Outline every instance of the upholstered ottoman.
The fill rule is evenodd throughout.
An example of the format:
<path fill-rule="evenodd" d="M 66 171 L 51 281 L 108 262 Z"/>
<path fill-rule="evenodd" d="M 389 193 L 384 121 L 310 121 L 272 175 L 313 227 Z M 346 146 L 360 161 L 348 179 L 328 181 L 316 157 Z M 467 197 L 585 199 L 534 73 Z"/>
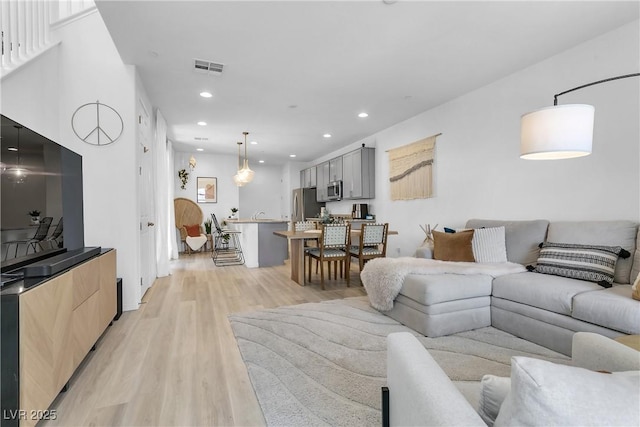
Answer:
<path fill-rule="evenodd" d="M 429 337 L 436 337 L 488 326 L 491 324 L 490 299 L 493 277 L 486 275 L 471 275 L 445 274 L 423 275 L 411 274 L 406 277 L 402 288 L 395 301 L 393 309 L 384 313 L 407 326 Z"/>

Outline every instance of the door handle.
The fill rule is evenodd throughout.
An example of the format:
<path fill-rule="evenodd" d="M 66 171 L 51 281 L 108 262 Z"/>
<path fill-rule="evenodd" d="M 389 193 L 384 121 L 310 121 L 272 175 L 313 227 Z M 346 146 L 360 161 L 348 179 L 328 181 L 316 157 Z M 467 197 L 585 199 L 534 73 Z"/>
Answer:
<path fill-rule="evenodd" d="M 152 222 L 148 222 L 147 225 L 149 227 L 153 227 L 155 224 Z"/>

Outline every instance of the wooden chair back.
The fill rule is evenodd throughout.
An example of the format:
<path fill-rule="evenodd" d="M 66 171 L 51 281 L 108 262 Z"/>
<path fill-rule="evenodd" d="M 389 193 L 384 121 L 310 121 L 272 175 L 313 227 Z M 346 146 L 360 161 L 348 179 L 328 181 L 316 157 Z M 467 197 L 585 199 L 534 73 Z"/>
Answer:
<path fill-rule="evenodd" d="M 203 214 L 202 210 L 196 203 L 189 199 L 183 198 L 174 198 L 175 226 L 180 232 L 181 240 L 185 240 L 187 235 L 185 225 L 192 225 L 199 224 L 202 233 Z"/>

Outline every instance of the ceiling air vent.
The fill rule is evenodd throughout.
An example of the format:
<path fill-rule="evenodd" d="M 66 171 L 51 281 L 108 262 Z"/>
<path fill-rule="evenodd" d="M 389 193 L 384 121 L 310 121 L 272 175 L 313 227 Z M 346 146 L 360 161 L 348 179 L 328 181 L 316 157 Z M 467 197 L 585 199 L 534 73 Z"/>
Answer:
<path fill-rule="evenodd" d="M 224 68 L 224 64 L 203 60 L 198 59 L 194 59 L 194 67 L 196 72 L 208 74 L 210 73 L 217 74 L 221 74 Z"/>
<path fill-rule="evenodd" d="M 209 138 L 205 137 L 195 137 L 193 138 L 197 141 L 208 141 Z"/>

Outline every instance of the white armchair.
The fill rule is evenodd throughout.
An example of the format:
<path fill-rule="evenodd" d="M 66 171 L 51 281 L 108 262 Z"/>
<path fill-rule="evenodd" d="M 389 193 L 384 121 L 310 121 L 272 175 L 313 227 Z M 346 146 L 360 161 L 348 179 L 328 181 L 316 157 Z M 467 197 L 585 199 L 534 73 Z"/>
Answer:
<path fill-rule="evenodd" d="M 400 426 L 423 425 L 445 425 L 486 426 L 474 408 L 448 378 L 429 353 L 411 333 L 391 333 L 387 338 L 387 363 L 388 409 L 387 414 L 383 409 L 383 425 Z M 603 336 L 592 333 L 581 332 L 574 335 L 572 343 L 573 365 L 591 370 L 603 370 L 612 372 L 640 370 L 640 352 Z"/>

